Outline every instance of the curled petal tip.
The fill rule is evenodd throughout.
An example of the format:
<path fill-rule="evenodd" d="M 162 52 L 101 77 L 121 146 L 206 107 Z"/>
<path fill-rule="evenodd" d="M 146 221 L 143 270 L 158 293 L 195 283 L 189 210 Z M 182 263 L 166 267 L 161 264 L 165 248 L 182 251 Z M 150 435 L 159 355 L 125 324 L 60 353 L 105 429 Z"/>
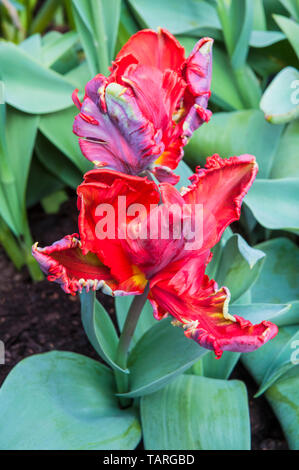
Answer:
<path fill-rule="evenodd" d="M 79 100 L 78 93 L 79 91 L 77 87 L 73 92 L 72 94 L 72 98 L 73 102 L 78 109 L 81 110 L 82 104 L 83 103 Z"/>

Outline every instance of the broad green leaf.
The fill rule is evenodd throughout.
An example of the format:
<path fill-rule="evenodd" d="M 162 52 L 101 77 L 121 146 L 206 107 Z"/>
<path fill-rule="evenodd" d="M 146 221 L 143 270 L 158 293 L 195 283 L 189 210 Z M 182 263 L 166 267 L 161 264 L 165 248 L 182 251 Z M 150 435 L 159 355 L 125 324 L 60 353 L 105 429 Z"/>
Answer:
<path fill-rule="evenodd" d="M 256 30 L 264 31 L 267 29 L 266 18 L 263 0 L 253 0 L 253 29 Z"/>
<path fill-rule="evenodd" d="M 299 140 L 299 120 L 295 120 L 288 125 L 280 140 L 279 146 L 275 156 L 271 173 L 271 178 L 292 178 L 294 177 L 299 178 L 299 160 L 298 156 Z"/>
<path fill-rule="evenodd" d="M 247 110 L 228 113 L 217 113 L 213 115 L 208 125 L 203 126 L 197 131 L 193 135 L 185 150 L 186 159 L 191 165 L 205 164 L 206 157 L 218 153 L 222 157 L 227 157 L 249 153 L 255 156 L 259 165 L 259 170 L 258 177 L 265 178 L 269 177 L 273 159 L 278 145 L 283 126 L 274 126 L 266 122 L 262 112 L 258 110 Z"/>
<path fill-rule="evenodd" d="M 299 424 L 298 405 L 299 396 L 298 392 L 299 388 L 299 367 L 293 367 L 290 371 L 281 376 L 265 393 L 265 395 L 279 420 L 287 439 L 291 449 L 299 449 L 299 441 L 298 428 Z M 253 376 L 257 383 L 261 383 L 272 362 L 292 337 L 292 336 L 298 332 L 298 326 L 287 326 L 279 329 L 279 333 L 276 337 L 261 348 L 254 352 L 242 355 L 242 361 Z M 298 355 L 295 348 L 293 352 L 298 360 Z"/>
<path fill-rule="evenodd" d="M 299 348 L 299 324 L 297 330 L 297 331 L 283 346 L 279 352 L 275 357 L 271 363 L 264 376 L 261 384 L 256 396 L 260 396 L 284 374 L 297 365 L 299 362 L 294 361 L 293 356 L 294 348 Z"/>
<path fill-rule="evenodd" d="M 260 108 L 264 113 L 266 120 L 274 124 L 281 124 L 289 122 L 295 119 L 299 116 L 299 99 L 297 98 L 298 92 L 296 89 L 299 85 L 299 71 L 292 67 L 286 67 L 275 77 L 263 94 L 260 104 Z"/>
<path fill-rule="evenodd" d="M 287 373 L 266 391 L 266 396 L 276 415 L 287 438 L 290 449 L 295 450 L 299 450 L 299 433 L 298 435 L 299 419 L 298 407 L 299 399 L 299 368 L 297 366 Z"/>
<path fill-rule="evenodd" d="M 213 47 L 213 69 L 211 87 L 212 94 L 210 100 L 219 105 L 226 110 L 244 109 L 244 106 L 242 100 L 239 94 L 234 74 L 227 54 L 214 44 Z M 185 48 L 187 56 L 190 53 L 198 39 L 186 37 L 178 37 L 180 42 Z"/>
<path fill-rule="evenodd" d="M 263 251 L 267 256 L 258 280 L 251 289 L 253 302 L 286 303 L 299 298 L 299 248 L 287 238 L 276 238 L 257 245 L 257 248 Z"/>
<path fill-rule="evenodd" d="M 223 234 L 222 235 L 220 241 L 212 248 L 213 256 L 206 269 L 206 274 L 211 278 L 215 278 L 218 267 L 222 254 L 223 249 L 226 243 L 231 237 L 233 233 L 230 227 L 227 227 Z"/>
<path fill-rule="evenodd" d="M 94 291 L 86 292 L 84 289 L 80 295 L 81 305 L 81 316 L 84 329 L 89 340 L 93 347 L 102 359 L 108 363 L 113 368 L 124 372 L 124 370 L 115 363 L 115 359 L 118 342 L 118 337 L 111 319 L 103 306 L 96 299 Z"/>
<path fill-rule="evenodd" d="M 85 86 L 87 83 L 92 77 L 89 70 L 88 66 L 87 61 L 82 62 L 82 63 L 65 74 L 65 76 L 69 82 L 73 84 L 74 88 L 78 88 L 81 92 L 83 98 L 84 93 L 83 93 Z"/>
<path fill-rule="evenodd" d="M 227 381 L 189 375 L 183 375 L 162 390 L 141 399 L 141 416 L 144 442 L 146 450 L 233 450 L 250 448 L 250 426 L 247 394 L 245 385 L 240 381 Z"/>
<path fill-rule="evenodd" d="M 286 9 L 295 20 L 299 21 L 299 7 L 298 0 L 279 0 L 280 2 Z"/>
<path fill-rule="evenodd" d="M 109 61 L 113 61 L 115 54 L 115 49 L 117 36 L 119 24 L 121 8 L 121 4 L 122 4 L 121 0 L 109 0 L 109 3 L 105 0 L 101 0 L 102 4 L 104 19 L 105 34 L 107 38 L 108 57 Z"/>
<path fill-rule="evenodd" d="M 297 22 L 293 20 L 280 15 L 273 15 L 274 18 L 280 28 L 284 33 L 287 37 L 290 43 L 295 51 L 298 58 L 299 58 L 299 26 Z M 298 9 L 299 11 L 299 6 Z"/>
<path fill-rule="evenodd" d="M 250 45 L 251 47 L 260 48 L 264 48 L 281 41 L 285 39 L 285 35 L 282 33 L 278 31 L 252 31 L 250 39 Z"/>
<path fill-rule="evenodd" d="M 38 123 L 38 116 L 25 114 L 11 107 L 7 107 L 6 113 L 2 115 L 3 130 L 1 147 L 0 148 L 0 179 L 1 183 L 0 194 L 1 215 L 14 233 L 16 235 L 24 234 L 25 222 L 24 218 L 25 202 L 25 194 L 28 175 Z M 4 113 L 4 104 L 1 107 Z"/>
<path fill-rule="evenodd" d="M 224 351 L 220 359 L 216 359 L 214 353 L 210 351 L 202 358 L 203 370 L 203 375 L 206 377 L 225 380 L 228 379 L 239 359 L 241 354 L 236 352 Z"/>
<path fill-rule="evenodd" d="M 0 74 L 4 82 L 6 102 L 19 110 L 34 114 L 54 112 L 71 106 L 71 96 L 73 89 L 72 85 L 62 76 L 51 70 L 44 67 L 19 47 L 7 42 L 0 42 Z"/>
<path fill-rule="evenodd" d="M 283 312 L 274 319 L 275 324 L 280 327 L 281 326 L 287 326 L 292 325 L 299 324 L 299 300 L 297 300 L 289 302 L 287 310 Z"/>
<path fill-rule="evenodd" d="M 298 330 L 298 326 L 287 326 L 283 327 L 280 327 L 278 335 L 260 348 L 253 352 L 242 354 L 241 359 L 243 363 L 253 376 L 257 383 L 260 384 L 271 365 L 280 352 L 283 348 Z"/>
<path fill-rule="evenodd" d="M 174 326 L 170 323 L 169 319 L 165 319 L 156 324 L 147 331 L 138 342 L 132 351 L 129 357 L 128 366 L 130 370 L 130 391 L 122 396 L 135 397 L 145 395 L 153 392 L 163 387 L 177 376 L 186 370 L 202 356 L 207 352 L 194 341 L 186 338 L 182 329 Z"/>
<path fill-rule="evenodd" d="M 74 106 L 69 107 L 69 108 L 54 114 L 53 113 L 41 116 L 39 128 L 44 135 L 62 152 L 71 160 L 82 173 L 84 173 L 92 168 L 92 164 L 82 155 L 78 141 L 78 137 L 73 134 L 72 129 L 73 123 L 75 116 L 78 112 L 77 108 Z"/>
<path fill-rule="evenodd" d="M 237 85 L 243 102 L 246 109 L 258 109 L 262 93 L 259 81 L 257 77 L 251 68 L 248 64 L 245 64 L 241 67 L 237 68 L 234 72 Z"/>
<path fill-rule="evenodd" d="M 208 27 L 219 29 L 220 25 L 216 11 L 211 4 L 202 0 L 190 0 L 187 2 L 182 2 L 179 0 L 163 0 L 163 3 L 159 0 L 152 0 L 149 2 L 146 0 L 129 0 L 129 3 L 142 26 L 156 29 L 160 26 L 167 29 L 174 34 L 183 34 L 190 31 Z"/>
<path fill-rule="evenodd" d="M 40 34 L 35 34 L 28 37 L 21 43 L 20 43 L 19 47 L 28 54 L 32 56 L 36 60 L 41 61 L 42 57 L 42 42 Z"/>
<path fill-rule="evenodd" d="M 37 128 L 39 120 L 39 116 L 31 115 L 23 113 L 13 108 L 9 107 L 7 111 L 6 122 L 6 138 L 9 163 L 15 178 L 15 190 L 19 197 L 21 204 L 24 204 L 24 200 L 29 169 L 37 132 Z"/>
<path fill-rule="evenodd" d="M 245 64 L 253 22 L 253 4 L 252 0 L 240 0 L 236 2 L 232 0 L 217 0 L 217 11 L 222 27 L 226 46 L 232 62 L 233 67 L 237 69 L 241 67 Z"/>
<path fill-rule="evenodd" d="M 50 67 L 76 44 L 78 40 L 78 35 L 75 31 L 71 31 L 64 34 L 58 35 L 58 37 L 53 41 L 46 43 L 42 49 L 42 57 L 43 63 L 46 67 Z"/>
<path fill-rule="evenodd" d="M 285 314 L 289 312 L 291 308 L 291 304 L 278 304 L 256 303 L 252 303 L 247 305 L 239 304 L 235 304 L 230 306 L 230 313 L 233 315 L 238 315 L 250 321 L 254 324 L 260 323 L 265 320 L 267 321 L 270 320 L 274 322 L 274 323 L 278 323 L 277 319 L 284 319 Z"/>
<path fill-rule="evenodd" d="M 104 0 L 91 0 L 88 2 L 81 2 L 77 0 L 72 0 L 73 11 L 77 29 L 81 39 L 82 45 L 88 61 L 92 75 L 100 72 L 106 74 L 110 63 L 114 56 L 120 13 L 121 4 L 120 0 L 112 0 L 108 2 Z"/>
<path fill-rule="evenodd" d="M 77 168 L 64 154 L 39 132 L 36 142 L 35 149 L 36 154 L 41 163 L 56 177 L 60 179 L 64 183 L 68 186 L 76 189 L 78 185 L 82 182 L 82 174 Z"/>
<path fill-rule="evenodd" d="M 153 316 L 153 309 L 149 301 L 147 300 L 144 306 L 141 314 L 138 321 L 131 343 L 131 347 L 135 346 L 138 341 L 144 334 L 150 328 L 158 322 Z M 120 331 L 122 331 L 126 318 L 128 312 L 132 301 L 134 296 L 120 296 L 115 298 L 115 302 L 116 312 L 118 324 Z"/>
<path fill-rule="evenodd" d="M 285 178 L 283 179 L 268 180 L 264 179 L 257 179 L 245 198 L 245 202 L 249 207 L 260 224 L 265 227 L 271 229 L 276 230 L 280 229 L 296 233 L 299 233 L 299 211 L 295 210 L 298 204 L 299 182 L 299 178 Z"/>
<path fill-rule="evenodd" d="M 47 353 L 32 356 L 23 360 L 11 371 L 0 390 L 0 419 L 5 425 L 0 432 L 0 448 L 7 450 L 67 450 L 134 449 L 140 440 L 140 426 L 138 422 L 136 411 L 132 408 L 121 410 L 115 396 L 114 380 L 112 372 L 101 364 L 87 357 L 74 353 L 62 351 L 54 351 Z"/>
<path fill-rule="evenodd" d="M 231 301 L 232 303 L 244 294 L 254 283 L 258 277 L 264 260 L 265 254 L 261 251 L 250 247 L 240 235 L 234 234 L 227 242 L 222 252 L 215 278 L 219 286 L 225 286 L 229 288 L 231 295 Z"/>
<path fill-rule="evenodd" d="M 91 76 L 95 76 L 99 72 L 99 68 L 94 39 L 91 27 L 92 16 L 90 10 L 90 5 L 86 2 L 80 2 L 77 0 L 72 0 L 72 10 L 77 32 L 79 33 L 80 39 L 86 58 L 90 71 Z"/>

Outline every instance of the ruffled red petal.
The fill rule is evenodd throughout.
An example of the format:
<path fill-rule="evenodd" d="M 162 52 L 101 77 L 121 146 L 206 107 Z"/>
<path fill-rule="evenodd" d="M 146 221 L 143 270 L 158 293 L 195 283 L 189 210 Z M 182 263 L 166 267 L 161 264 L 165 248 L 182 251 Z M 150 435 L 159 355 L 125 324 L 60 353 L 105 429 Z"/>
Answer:
<path fill-rule="evenodd" d="M 67 235 L 67 236 L 47 247 L 42 248 L 35 244 L 32 249 L 32 253 L 34 257 L 38 262 L 42 270 L 47 276 L 49 281 L 57 282 L 66 293 L 74 294 L 78 291 L 82 291 L 83 287 L 95 290 L 100 288 L 109 293 L 116 289 L 116 284 L 112 277 L 109 269 L 101 262 L 97 256 L 91 253 L 87 255 L 83 255 L 81 248 L 81 244 L 78 238 L 78 234 Z"/>
<path fill-rule="evenodd" d="M 159 275 L 151 283 L 151 294 L 149 298 L 156 312 L 156 319 L 163 317 L 167 314 L 172 315 L 175 319 L 174 325 L 183 327 L 186 336 L 194 340 L 203 347 L 214 351 L 217 358 L 221 357 L 223 351 L 248 352 L 256 350 L 276 335 L 278 331 L 277 326 L 268 321 L 264 321 L 257 325 L 252 325 L 249 321 L 237 316 L 233 317 L 229 314 L 228 307 L 230 296 L 228 289 L 224 287 L 218 290 L 215 281 L 209 280 L 207 276 L 202 277 L 199 271 L 199 276 L 202 280 L 201 288 L 196 290 L 198 286 L 198 281 L 192 284 L 187 282 L 182 284 L 182 275 L 176 275 L 172 278 L 167 280 Z M 191 278 L 186 269 L 185 274 Z"/>
<path fill-rule="evenodd" d="M 48 280 L 54 282 L 58 283 L 65 292 L 74 295 L 78 292 L 82 292 L 83 287 L 87 290 L 101 290 L 106 294 L 114 296 L 127 295 L 137 295 L 143 292 L 146 282 L 140 283 L 140 271 L 136 268 L 132 267 L 130 276 L 121 283 L 114 278 L 109 267 L 105 266 L 96 254 L 91 253 L 83 254 L 80 241 L 77 234 L 69 235 L 47 247 L 42 248 L 37 246 L 37 242 L 32 248 L 32 253 L 34 257 L 38 262 L 42 270 L 47 276 Z"/>
<path fill-rule="evenodd" d="M 228 159 L 221 159 L 217 154 L 212 157 L 208 158 L 205 168 L 198 167 L 195 174 L 189 178 L 192 184 L 181 192 L 181 193 L 186 204 L 200 204 L 203 211 L 203 246 L 205 249 L 212 248 L 219 240 L 226 227 L 234 221 L 238 220 L 240 216 L 241 206 L 244 197 L 247 193 L 253 182 L 258 171 L 258 166 L 253 155 L 242 155 L 238 157 L 232 157 Z"/>
<path fill-rule="evenodd" d="M 165 29 L 159 28 L 157 33 L 153 30 L 147 29 L 140 31 L 133 35 L 116 56 L 116 63 L 122 58 L 130 54 L 141 64 L 149 65 L 158 68 L 163 71 L 166 69 L 170 69 L 177 72 L 181 67 L 185 58 L 185 50 L 171 33 Z"/>
<path fill-rule="evenodd" d="M 90 251 L 98 254 L 103 263 L 110 268 L 114 277 L 122 282 L 134 275 L 137 267 L 133 268 L 134 263 L 122 246 L 121 238 L 126 236 L 127 225 L 139 214 L 127 215 L 128 208 L 134 208 L 133 204 L 141 204 L 145 211 L 149 212 L 150 206 L 158 204 L 160 196 L 154 183 L 146 178 L 128 175 L 110 170 L 93 170 L 85 174 L 84 181 L 77 189 L 78 197 L 78 206 L 80 210 L 79 221 L 79 228 L 83 253 Z M 109 229 L 101 225 L 107 220 L 107 213 L 110 218 L 108 222 L 113 233 L 106 238 L 100 239 L 98 229 L 106 231 Z M 140 283 L 145 282 L 140 272 Z M 108 205 L 106 210 L 103 204 Z"/>

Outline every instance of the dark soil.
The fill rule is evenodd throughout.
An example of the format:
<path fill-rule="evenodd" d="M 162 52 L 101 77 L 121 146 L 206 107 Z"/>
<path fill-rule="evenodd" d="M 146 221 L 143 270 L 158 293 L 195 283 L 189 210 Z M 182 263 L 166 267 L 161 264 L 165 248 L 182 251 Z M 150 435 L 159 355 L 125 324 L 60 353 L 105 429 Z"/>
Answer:
<path fill-rule="evenodd" d="M 2 273 L 0 287 L 0 339 L 5 343 L 5 365 L 0 365 L 0 386 L 14 365 L 27 356 L 56 349 L 61 350 L 66 350 L 84 354 L 92 358 L 98 357 L 90 345 L 81 326 L 80 315 L 80 303 L 78 297 L 73 297 L 64 293 L 58 286 L 45 280 L 38 283 L 33 284 L 25 268 L 20 273 L 16 270 L 0 247 L 0 272 Z M 287 449 L 287 444 L 279 424 L 269 405 L 263 397 L 253 399 L 257 386 L 242 365 L 238 364 L 233 373 L 233 378 L 243 380 L 246 384 L 249 395 L 250 412 L 252 436 L 252 448 L 268 450 Z M 75 199 L 72 198 L 61 206 L 60 214 L 46 215 L 38 205 L 30 211 L 30 221 L 34 240 L 38 240 L 41 246 L 48 245 L 67 234 L 77 232 L 77 216 Z M 98 298 L 105 306 L 115 320 L 115 312 L 112 298 L 98 293 Z"/>

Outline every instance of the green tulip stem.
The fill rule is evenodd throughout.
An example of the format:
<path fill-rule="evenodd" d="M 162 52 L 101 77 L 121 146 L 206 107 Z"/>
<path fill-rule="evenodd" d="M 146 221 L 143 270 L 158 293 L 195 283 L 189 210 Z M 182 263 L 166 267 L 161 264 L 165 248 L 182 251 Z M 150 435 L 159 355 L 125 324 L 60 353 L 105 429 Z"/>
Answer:
<path fill-rule="evenodd" d="M 149 289 L 149 282 L 145 288 L 143 293 L 134 297 L 128 312 L 126 319 L 119 341 L 115 362 L 123 369 L 127 369 L 127 362 L 130 344 L 140 316 L 148 295 Z M 128 392 L 129 382 L 129 374 L 126 374 L 118 370 L 115 370 L 115 375 L 118 393 L 124 393 Z M 130 404 L 130 400 L 120 396 L 120 403 L 123 408 Z"/>

